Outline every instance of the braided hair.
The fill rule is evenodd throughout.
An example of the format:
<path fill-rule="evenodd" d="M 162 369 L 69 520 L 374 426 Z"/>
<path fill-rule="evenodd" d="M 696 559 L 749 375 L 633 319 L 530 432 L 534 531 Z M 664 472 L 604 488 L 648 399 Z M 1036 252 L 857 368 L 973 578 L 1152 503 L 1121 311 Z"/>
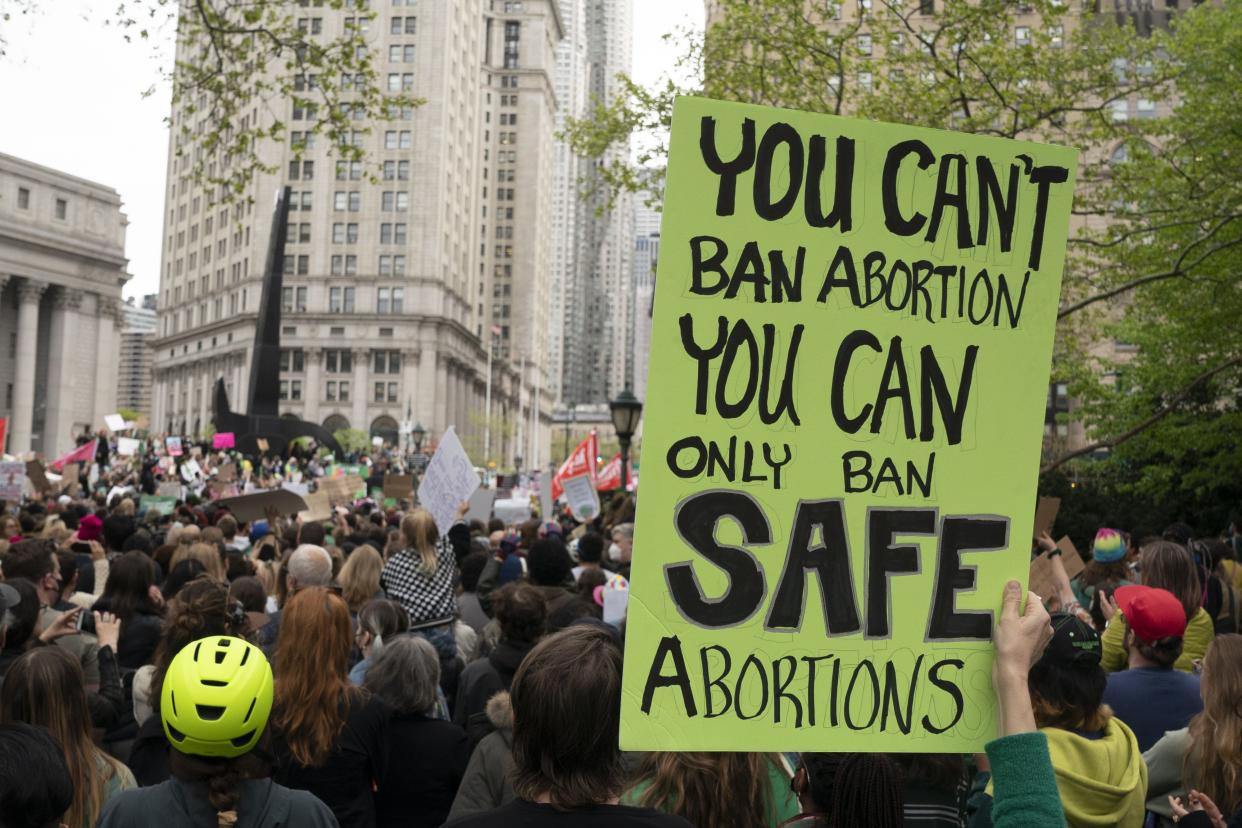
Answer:
<path fill-rule="evenodd" d="M 828 817 L 827 824 L 832 826 L 867 825 L 873 828 L 901 828 L 903 821 L 903 802 L 901 790 L 901 772 L 896 763 L 886 754 L 864 753 L 816 754 L 807 752 L 801 756 L 807 775 L 810 795 L 819 811 Z"/>

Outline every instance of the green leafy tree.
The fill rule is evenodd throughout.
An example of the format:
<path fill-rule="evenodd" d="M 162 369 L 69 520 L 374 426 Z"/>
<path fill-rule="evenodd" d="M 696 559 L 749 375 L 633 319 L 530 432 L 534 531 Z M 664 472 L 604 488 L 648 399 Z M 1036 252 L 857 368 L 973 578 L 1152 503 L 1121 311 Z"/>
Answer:
<path fill-rule="evenodd" d="M 366 451 L 371 447 L 371 441 L 367 432 L 360 429 L 349 428 L 336 430 L 332 435 L 345 452 L 353 453 Z"/>
<path fill-rule="evenodd" d="M 1189 450 L 1214 453 L 1210 463 L 1193 464 L 1194 478 L 1213 479 L 1235 471 L 1218 449 L 1230 438 L 1238 372 L 1239 265 L 1241 181 L 1225 159 L 1242 157 L 1235 94 L 1242 12 L 1237 4 L 1206 4 L 1176 14 L 1171 30 L 1146 32 L 1080 11 L 1080 3 L 984 1 L 939 3 L 929 16 L 918 1 L 878 0 L 859 18 L 839 17 L 838 3 L 797 0 L 719 0 L 717 20 L 703 34 L 685 30 L 671 35 L 684 58 L 673 74 L 701 79 L 688 85 L 668 78 L 647 89 L 623 77 L 621 96 L 567 126 L 566 137 L 577 152 L 594 159 L 629 136 L 639 146 L 635 162 L 604 163 L 595 181 L 610 194 L 639 190 L 659 200 L 674 99 L 685 94 L 1077 146 L 1081 155 L 1054 357 L 1054 376 L 1068 381 L 1096 449 L 1115 449 L 1108 474 L 1148 477 L 1144 492 L 1191 480 L 1157 480 L 1168 473 L 1125 466 L 1124 444 L 1150 457 L 1154 447 L 1184 461 Z M 1175 106 L 1170 118 L 1121 118 L 1121 110 L 1137 99 Z M 1119 361 L 1099 356 L 1110 339 L 1138 346 Z M 1050 453 L 1045 469 L 1051 471 L 1081 455 Z"/>

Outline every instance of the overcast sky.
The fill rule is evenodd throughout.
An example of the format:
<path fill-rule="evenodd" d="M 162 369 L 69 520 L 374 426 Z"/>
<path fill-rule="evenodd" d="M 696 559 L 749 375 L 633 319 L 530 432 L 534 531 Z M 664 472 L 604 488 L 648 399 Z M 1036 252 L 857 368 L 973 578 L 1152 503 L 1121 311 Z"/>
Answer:
<path fill-rule="evenodd" d="M 164 183 L 168 135 L 163 123 L 169 104 L 169 89 L 160 85 L 146 98 L 142 93 L 158 81 L 161 62 L 172 60 L 167 33 L 157 34 L 157 46 L 125 42 L 120 32 L 107 25 L 113 4 L 78 0 L 40 0 L 38 12 L 6 23 L 8 54 L 0 58 L 0 86 L 5 114 L 0 119 L 0 151 L 111 186 L 120 192 L 129 221 L 126 244 L 132 278 L 125 290 L 126 296 L 155 292 L 158 283 Z M 673 66 L 677 53 L 660 40 L 664 34 L 683 24 L 702 28 L 704 0 L 634 0 L 634 77 L 649 83 Z"/>

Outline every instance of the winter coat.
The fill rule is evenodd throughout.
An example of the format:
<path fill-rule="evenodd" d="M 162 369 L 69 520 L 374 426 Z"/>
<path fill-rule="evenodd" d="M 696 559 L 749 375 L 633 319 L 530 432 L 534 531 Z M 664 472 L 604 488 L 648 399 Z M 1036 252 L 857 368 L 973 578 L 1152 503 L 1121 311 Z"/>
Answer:
<path fill-rule="evenodd" d="M 494 731 L 480 742 L 473 752 L 449 814 L 449 820 L 492 810 L 516 799 L 510 780 L 513 768 L 512 747 L 513 713 L 509 693 L 503 692 L 491 697 L 486 706 L 486 715 Z"/>
<path fill-rule="evenodd" d="M 218 828 L 219 815 L 209 803 L 205 790 L 176 779 L 171 779 L 159 785 L 126 791 L 110 799 L 105 806 L 96 828 L 167 828 L 174 825 L 180 828 Z M 240 783 L 241 794 L 236 812 L 238 816 L 236 828 L 336 828 L 338 823 L 326 805 L 307 792 L 292 790 L 276 784 L 269 779 L 244 781 Z"/>

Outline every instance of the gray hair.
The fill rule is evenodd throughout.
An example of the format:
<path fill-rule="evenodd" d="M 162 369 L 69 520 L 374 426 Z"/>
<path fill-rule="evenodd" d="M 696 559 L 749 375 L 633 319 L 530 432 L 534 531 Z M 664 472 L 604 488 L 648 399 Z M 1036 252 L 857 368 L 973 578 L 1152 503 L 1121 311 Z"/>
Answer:
<path fill-rule="evenodd" d="M 399 713 L 425 713 L 435 705 L 440 675 L 439 657 L 433 646 L 421 636 L 404 635 L 389 641 L 367 670 L 365 687 Z"/>
<path fill-rule="evenodd" d="M 332 559 L 328 552 L 321 547 L 309 544 L 303 544 L 292 553 L 286 565 L 288 576 L 295 579 L 297 588 L 320 587 L 327 587 L 332 582 Z"/>
<path fill-rule="evenodd" d="M 619 524 L 612 528 L 612 532 L 632 540 L 634 536 L 634 523 L 630 522 Z"/>

